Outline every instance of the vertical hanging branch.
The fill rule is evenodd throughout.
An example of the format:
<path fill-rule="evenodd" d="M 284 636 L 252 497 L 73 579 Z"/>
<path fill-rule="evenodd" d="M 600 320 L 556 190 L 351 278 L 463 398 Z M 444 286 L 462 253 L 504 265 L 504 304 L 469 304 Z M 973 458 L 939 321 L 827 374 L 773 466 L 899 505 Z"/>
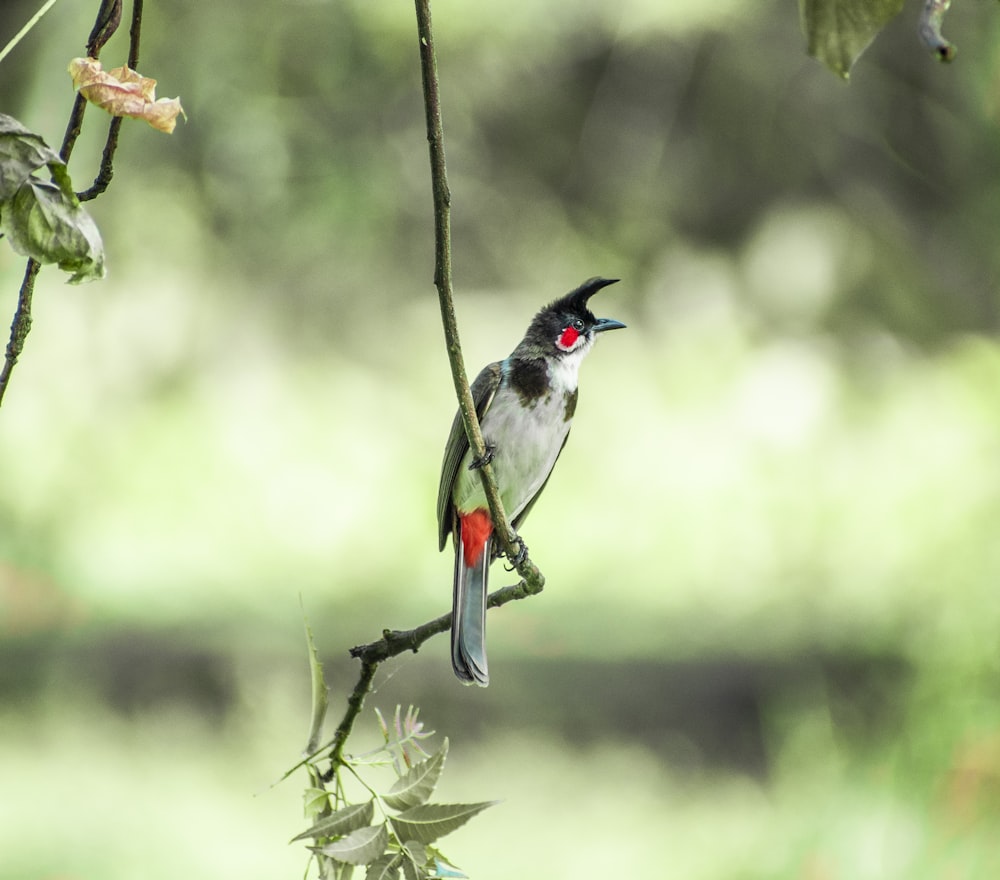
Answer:
<path fill-rule="evenodd" d="M 29 259 L 19 292 L 17 306 L 11 323 L 9 340 L 5 350 L 4 364 L 0 371 L 0 403 L 1 405 L 14 367 L 23 349 L 24 343 L 31 326 L 31 306 L 35 280 L 41 265 L 33 259 Z"/>
<path fill-rule="evenodd" d="M 474 458 L 483 459 L 485 446 L 465 370 L 453 300 L 451 259 L 450 196 L 447 179 L 439 85 L 430 11 L 430 0 L 415 0 L 433 192 L 435 228 L 435 267 L 434 282 L 437 289 L 447 350 L 457 397 L 465 429 Z M 495 531 L 508 558 L 512 560 L 517 556 L 517 538 L 504 511 L 491 467 L 487 464 L 479 468 Z M 545 578 L 525 554 L 523 560 L 515 567 L 533 593 L 541 591 Z"/>
<path fill-rule="evenodd" d="M 0 369 L 0 405 L 3 400 L 14 367 L 22 353 L 25 341 L 31 327 L 31 308 L 35 281 L 41 266 L 35 259 L 29 259 L 19 292 L 17 305 L 11 325 L 3 365 Z M 87 56 L 97 58 L 101 49 L 119 27 L 123 0 L 102 0 L 95 22 L 86 44 Z M 116 117 L 111 120 L 99 171 L 92 185 L 78 196 L 81 202 L 93 199 L 107 189 L 113 174 L 113 164 L 122 118 Z M 81 131 L 87 100 L 77 92 L 59 153 L 64 162 L 68 162 Z M 143 4 L 143 0 L 133 0 L 129 47 L 128 66 L 134 69 L 138 63 Z"/>
<path fill-rule="evenodd" d="M 452 294 L 450 235 L 450 196 L 447 183 L 439 91 L 429 6 L 429 0 L 415 0 L 432 177 L 435 226 L 435 282 L 438 292 L 448 354 L 460 408 L 473 454 L 482 457 L 485 448 L 463 361 Z M 381 639 L 351 648 L 351 656 L 361 661 L 360 675 L 347 701 L 348 705 L 332 739 L 314 751 L 286 773 L 286 777 L 299 767 L 324 755 L 330 759 L 330 767 L 317 778 L 321 782 L 330 782 L 343 761 L 344 747 L 370 688 L 379 664 L 406 651 L 416 652 L 425 641 L 451 627 L 451 616 L 449 612 L 408 631 L 384 630 Z M 516 567 L 522 582 L 493 591 L 488 598 L 488 607 L 495 607 L 539 593 L 544 585 L 544 577 L 526 555 Z M 495 527 L 508 557 L 515 557 L 517 538 L 506 517 L 490 466 L 479 468 Z"/>
<path fill-rule="evenodd" d="M 29 258 L 18 296 L 18 301 L 11 325 L 9 340 L 5 350 L 4 364 L 0 370 L 0 404 L 2 402 L 13 368 L 19 357 L 31 326 L 31 305 L 35 279 L 40 269 L 40 263 Z"/>

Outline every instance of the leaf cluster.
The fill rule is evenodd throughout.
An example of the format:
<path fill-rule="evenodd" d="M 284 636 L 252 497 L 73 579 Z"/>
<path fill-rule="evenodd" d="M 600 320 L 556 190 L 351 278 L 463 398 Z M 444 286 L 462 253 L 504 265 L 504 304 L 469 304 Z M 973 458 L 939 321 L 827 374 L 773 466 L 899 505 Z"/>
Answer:
<path fill-rule="evenodd" d="M 15 251 L 42 264 L 56 263 L 63 271 L 70 273 L 69 282 L 76 283 L 101 278 L 104 274 L 104 256 L 103 243 L 97 226 L 76 195 L 65 162 L 40 136 L 30 131 L 12 117 L 0 113 L 0 233 L 6 236 Z M 34 172 L 47 168 L 50 181 L 41 180 Z"/>
<path fill-rule="evenodd" d="M 439 750 L 401 772 L 392 786 L 383 793 L 372 792 L 372 797 L 364 802 L 334 807 L 343 800 L 341 785 L 332 793 L 318 784 L 306 790 L 306 812 L 316 818 L 313 825 L 291 840 L 315 840 L 310 848 L 319 859 L 321 876 L 348 878 L 355 867 L 366 866 L 366 880 L 393 880 L 402 874 L 408 880 L 463 876 L 433 844 L 494 803 L 446 804 L 429 802 L 443 769 L 449 745 L 446 738 Z M 392 754 L 394 767 L 399 771 L 393 751 L 401 745 L 388 739 L 384 751 Z M 382 822 L 373 822 L 377 805 L 382 815 Z M 344 761 L 351 772 L 357 773 L 354 763 Z"/>
<path fill-rule="evenodd" d="M 375 751 L 356 757 L 344 756 L 343 749 L 371 681 L 364 675 L 348 702 L 348 712 L 331 742 L 318 746 L 328 706 L 328 688 L 309 623 L 305 626 L 312 685 L 312 708 L 306 757 L 283 777 L 304 766 L 311 782 L 305 793 L 305 813 L 312 826 L 292 838 L 292 842 L 308 840 L 322 880 L 349 880 L 357 867 L 366 866 L 366 880 L 397 880 L 401 874 L 408 880 L 465 876 L 433 845 L 495 802 L 448 804 L 430 802 L 443 770 L 449 747 L 447 737 L 435 753 L 426 752 L 421 743 L 434 735 L 419 719 L 419 710 L 411 706 L 404 714 L 398 705 L 390 722 L 375 709 L 383 742 Z M 397 779 L 381 793 L 360 777 L 362 767 L 391 766 Z M 371 795 L 366 801 L 352 804 L 341 781 L 344 770 L 354 776 Z M 317 763 L 330 759 L 330 771 L 322 772 Z M 382 821 L 374 821 L 377 807 Z"/>

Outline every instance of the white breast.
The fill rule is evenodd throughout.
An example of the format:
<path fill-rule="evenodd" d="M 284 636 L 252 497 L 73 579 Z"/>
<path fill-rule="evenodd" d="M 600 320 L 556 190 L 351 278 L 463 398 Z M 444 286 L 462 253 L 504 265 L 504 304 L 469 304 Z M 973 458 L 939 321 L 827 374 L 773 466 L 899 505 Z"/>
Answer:
<path fill-rule="evenodd" d="M 551 391 L 524 407 L 516 392 L 509 387 L 505 376 L 481 424 L 485 441 L 496 448 L 492 465 L 507 516 L 512 520 L 518 515 L 541 488 L 552 469 L 572 424 L 566 418 L 567 396 L 576 390 L 579 365 L 590 346 L 586 345 L 552 364 L 549 373 Z M 479 475 L 468 469 L 472 453 L 468 453 L 460 466 L 453 497 L 459 510 L 466 511 L 487 506 Z"/>

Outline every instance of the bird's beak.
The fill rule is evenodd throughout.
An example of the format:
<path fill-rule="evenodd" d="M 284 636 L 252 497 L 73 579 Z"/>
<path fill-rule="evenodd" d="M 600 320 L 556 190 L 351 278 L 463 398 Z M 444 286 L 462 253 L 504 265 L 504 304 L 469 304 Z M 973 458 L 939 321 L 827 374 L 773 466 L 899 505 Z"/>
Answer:
<path fill-rule="evenodd" d="M 617 320 L 609 318 L 600 318 L 592 328 L 594 333 L 616 329 L 625 328 L 625 324 Z"/>

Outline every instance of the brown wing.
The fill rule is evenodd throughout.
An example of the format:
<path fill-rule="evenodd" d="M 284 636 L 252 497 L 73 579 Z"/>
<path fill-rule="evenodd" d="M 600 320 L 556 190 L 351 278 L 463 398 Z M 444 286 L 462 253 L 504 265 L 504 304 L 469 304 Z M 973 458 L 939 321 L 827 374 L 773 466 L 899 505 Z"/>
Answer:
<path fill-rule="evenodd" d="M 439 537 L 439 550 L 443 550 L 454 527 L 451 498 L 458 472 L 469 446 L 460 410 L 454 418 L 446 445 L 442 467 L 437 504 L 437 513 Z M 477 416 L 481 422 L 490 405 L 501 382 L 501 367 L 498 361 L 485 366 L 470 386 Z"/>

